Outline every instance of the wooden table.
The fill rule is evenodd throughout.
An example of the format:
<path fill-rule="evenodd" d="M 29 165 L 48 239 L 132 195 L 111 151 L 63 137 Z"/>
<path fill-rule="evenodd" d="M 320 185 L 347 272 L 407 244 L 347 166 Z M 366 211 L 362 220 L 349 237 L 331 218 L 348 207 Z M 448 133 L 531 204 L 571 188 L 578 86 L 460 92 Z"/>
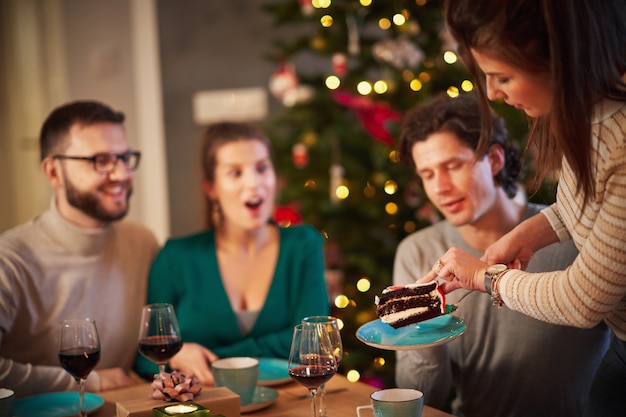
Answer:
<path fill-rule="evenodd" d="M 361 382 L 353 383 L 349 382 L 344 376 L 339 374 L 334 376 L 327 385 L 327 409 L 329 417 L 356 417 L 356 406 L 370 404 L 370 394 L 377 389 Z M 276 402 L 267 408 L 242 415 L 253 417 L 263 417 L 267 416 L 278 417 L 311 417 L 310 398 L 306 396 L 308 392 L 305 388 L 293 382 L 273 387 L 279 394 Z M 106 401 L 105 405 L 91 416 L 95 417 L 116 417 L 116 409 L 115 402 L 130 399 L 123 389 L 104 392 L 100 394 Z M 452 415 L 425 405 L 422 417 L 452 417 Z M 147 394 L 151 391 L 149 384 L 145 384 Z"/>

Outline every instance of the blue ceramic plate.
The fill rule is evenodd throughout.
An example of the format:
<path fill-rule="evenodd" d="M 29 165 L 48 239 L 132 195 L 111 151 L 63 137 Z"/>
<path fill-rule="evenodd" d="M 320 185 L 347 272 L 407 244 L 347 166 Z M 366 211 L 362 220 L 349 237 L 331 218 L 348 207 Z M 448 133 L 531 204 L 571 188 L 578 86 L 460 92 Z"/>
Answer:
<path fill-rule="evenodd" d="M 466 328 L 466 323 L 458 317 L 447 314 L 435 318 L 396 329 L 389 325 L 378 320 L 372 321 L 362 326 L 357 330 L 356 335 L 359 340 L 368 345 L 376 348 L 390 350 L 412 350 L 430 347 L 442 344 L 450 341 L 463 334 Z"/>
<path fill-rule="evenodd" d="M 291 381 L 291 379 L 288 373 L 288 361 L 284 359 L 272 358 L 258 358 L 259 362 L 258 386 L 272 386 L 284 384 Z"/>
<path fill-rule="evenodd" d="M 241 406 L 241 413 L 247 413 L 263 409 L 273 404 L 278 396 L 278 392 L 272 388 L 260 386 L 257 386 L 253 398 L 252 403 Z"/>
<path fill-rule="evenodd" d="M 14 405 L 14 417 L 62 417 L 76 415 L 79 413 L 79 396 L 78 392 L 60 392 L 56 393 L 50 393 L 31 396 L 22 398 L 16 401 Z M 102 407 L 105 401 L 101 396 L 89 393 L 85 393 L 84 398 L 84 408 L 87 413 L 91 413 Z"/>

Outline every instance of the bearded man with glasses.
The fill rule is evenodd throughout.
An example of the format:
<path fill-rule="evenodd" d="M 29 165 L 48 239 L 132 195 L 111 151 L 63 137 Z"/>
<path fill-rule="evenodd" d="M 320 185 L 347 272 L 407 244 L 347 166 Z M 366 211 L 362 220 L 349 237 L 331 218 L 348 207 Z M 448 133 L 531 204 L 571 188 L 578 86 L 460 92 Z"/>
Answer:
<path fill-rule="evenodd" d="M 47 392 L 75 390 L 76 381 L 60 366 L 57 351 L 58 323 L 64 319 L 88 317 L 95 320 L 100 334 L 101 354 L 99 364 L 87 379 L 86 391 L 98 391 L 122 387 L 135 383 L 129 374 L 136 354 L 136 342 L 141 309 L 145 299 L 147 274 L 159 246 L 153 233 L 143 226 L 127 221 L 118 221 L 127 215 L 135 170 L 139 165 L 140 153 L 130 148 L 123 123 L 125 115 L 95 101 L 75 101 L 54 109 L 43 124 L 40 135 L 41 164 L 45 177 L 55 190 L 49 209 L 35 218 L 0 235 L 0 386 L 13 389 L 18 397 Z"/>

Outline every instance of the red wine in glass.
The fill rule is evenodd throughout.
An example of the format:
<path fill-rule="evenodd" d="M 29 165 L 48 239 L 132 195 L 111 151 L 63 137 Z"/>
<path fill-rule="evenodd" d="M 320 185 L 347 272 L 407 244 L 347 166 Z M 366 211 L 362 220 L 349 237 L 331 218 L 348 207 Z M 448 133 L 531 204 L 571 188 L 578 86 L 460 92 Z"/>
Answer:
<path fill-rule="evenodd" d="M 160 375 L 165 372 L 165 366 L 168 360 L 172 358 L 182 347 L 183 342 L 173 305 L 165 303 L 157 303 L 143 306 L 138 341 L 138 351 L 144 356 L 158 365 Z"/>
<path fill-rule="evenodd" d="M 68 373 L 74 377 L 79 386 L 79 415 L 83 417 L 87 415 L 83 409 L 84 391 L 85 380 L 89 374 L 96 366 L 100 358 L 100 343 L 96 325 L 94 320 L 88 319 L 77 319 L 65 320 L 60 324 L 58 346 L 58 353 L 60 362 L 62 366 Z"/>
<path fill-rule="evenodd" d="M 326 325 L 304 323 L 295 326 L 288 363 L 288 372 L 291 378 L 308 389 L 311 395 L 311 411 L 312 417 L 323 417 L 322 411 L 317 402 L 317 390 L 336 373 L 337 365 Z"/>
<path fill-rule="evenodd" d="M 328 381 L 336 372 L 336 368 L 333 366 L 309 365 L 303 365 L 290 369 L 289 374 L 295 381 L 309 389 L 316 389 Z"/>
<path fill-rule="evenodd" d="M 63 349 L 59 351 L 59 359 L 62 367 L 75 378 L 80 379 L 86 379 L 89 374 L 95 367 L 99 361 L 100 357 L 100 348 L 92 347 L 84 346 L 86 347 L 80 347 Z"/>
<path fill-rule="evenodd" d="M 173 336 L 148 336 L 138 341 L 138 348 L 139 352 L 152 361 L 156 363 L 165 363 L 181 349 L 183 343 L 181 339 Z"/>
<path fill-rule="evenodd" d="M 303 324 L 317 324 L 325 326 L 328 332 L 336 362 L 338 368 L 342 358 L 343 352 L 343 346 L 340 331 L 339 321 L 336 317 L 325 315 L 320 316 L 311 316 L 305 317 L 302 321 Z M 320 415 L 324 417 L 327 416 L 325 392 L 325 384 L 321 384 L 318 395 L 319 399 Z"/>

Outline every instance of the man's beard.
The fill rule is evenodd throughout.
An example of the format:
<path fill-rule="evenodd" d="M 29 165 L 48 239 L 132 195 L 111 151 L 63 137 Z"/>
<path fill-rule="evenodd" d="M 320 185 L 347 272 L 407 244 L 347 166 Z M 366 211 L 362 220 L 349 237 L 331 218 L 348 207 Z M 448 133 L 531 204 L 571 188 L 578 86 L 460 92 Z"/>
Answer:
<path fill-rule="evenodd" d="M 98 220 L 106 222 L 110 222 L 119 220 L 127 214 L 129 205 L 128 202 L 132 192 L 132 187 L 129 187 L 126 197 L 126 206 L 116 211 L 107 210 L 100 202 L 95 192 L 81 192 L 75 188 L 72 183 L 66 180 L 66 198 L 69 204 L 91 217 Z"/>

